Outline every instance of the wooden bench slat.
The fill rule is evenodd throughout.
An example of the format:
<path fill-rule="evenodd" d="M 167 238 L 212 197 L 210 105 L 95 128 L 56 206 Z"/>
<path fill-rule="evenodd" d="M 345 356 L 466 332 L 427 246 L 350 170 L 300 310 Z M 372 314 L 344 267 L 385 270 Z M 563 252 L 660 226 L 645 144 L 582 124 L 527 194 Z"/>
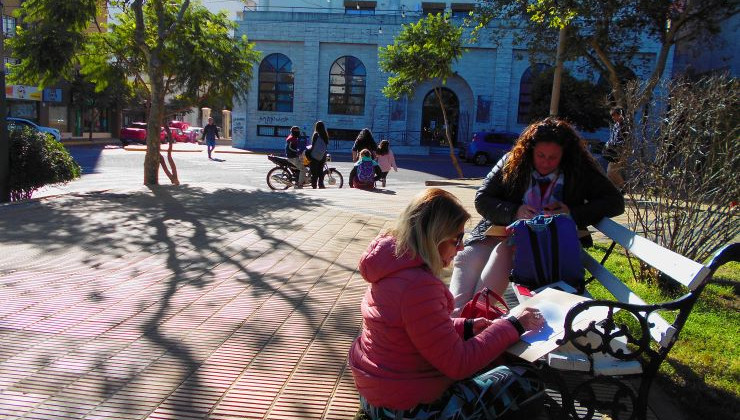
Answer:
<path fill-rule="evenodd" d="M 582 261 L 586 269 L 619 301 L 631 304 L 646 305 L 647 303 L 636 294 L 618 278 L 603 266 L 584 250 L 582 253 Z M 676 329 L 661 316 L 657 312 L 652 312 L 647 320 L 655 325 L 650 330 L 651 337 L 664 348 L 670 343 L 676 333 Z"/>
<path fill-rule="evenodd" d="M 607 236 L 612 239 L 641 260 L 662 272 L 692 291 L 696 289 L 709 274 L 710 270 L 703 265 L 665 248 L 633 232 L 616 222 L 608 218 L 604 218 L 594 226 Z"/>

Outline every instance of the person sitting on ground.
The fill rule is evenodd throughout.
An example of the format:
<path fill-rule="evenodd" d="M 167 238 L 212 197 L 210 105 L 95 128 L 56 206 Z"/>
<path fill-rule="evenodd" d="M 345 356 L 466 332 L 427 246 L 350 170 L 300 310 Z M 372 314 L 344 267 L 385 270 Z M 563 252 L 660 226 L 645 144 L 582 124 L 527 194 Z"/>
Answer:
<path fill-rule="evenodd" d="M 294 187 L 302 189 L 305 181 L 306 171 L 304 163 L 305 139 L 302 138 L 300 128 L 296 126 L 292 126 L 290 135 L 286 139 L 286 144 L 285 151 L 286 157 L 298 170 L 299 175 L 297 183 Z"/>
<path fill-rule="evenodd" d="M 359 158 L 360 152 L 364 149 L 368 149 L 372 154 L 374 159 L 377 149 L 377 145 L 373 137 L 371 131 L 367 128 L 363 128 L 359 133 L 352 148 L 352 158 L 355 163 Z"/>
<path fill-rule="evenodd" d="M 389 173 L 392 167 L 397 173 L 398 169 L 396 164 L 394 155 L 390 147 L 388 140 L 384 139 L 379 144 L 376 159 L 380 167 L 381 173 L 380 180 L 384 188 L 386 185 L 387 174 Z"/>
<path fill-rule="evenodd" d="M 540 329 L 544 323 L 541 313 L 536 308 L 525 308 L 495 320 L 451 318 L 452 296 L 440 277 L 443 268 L 449 265 L 457 252 L 461 249 L 465 225 L 470 216 L 454 195 L 442 189 L 430 188 L 415 196 L 399 217 L 393 229 L 376 237 L 369 245 L 359 262 L 360 273 L 369 284 L 362 301 L 363 329 L 349 351 L 349 362 L 360 398 L 361 408 L 372 419 L 428 419 L 496 418 L 503 415 L 537 409 L 545 388 L 530 366 L 491 365 L 508 347 L 516 342 L 524 331 Z"/>
<path fill-rule="evenodd" d="M 530 219 L 537 215 L 569 214 L 580 230 L 596 223 L 604 217 L 614 217 L 624 212 L 624 201 L 622 195 L 607 178 L 599 164 L 588 151 L 586 145 L 571 124 L 558 118 L 550 117 L 529 125 L 520 136 L 510 152 L 499 160 L 485 179 L 475 195 L 475 208 L 483 218 L 472 231 L 464 249 L 455 258 L 450 284 L 450 289 L 455 299 L 453 315 L 458 313 L 476 292 L 486 287 L 502 295 L 507 285 L 513 262 L 513 249 L 499 237 L 487 236 L 486 232 L 493 226 L 507 226 L 517 220 Z M 584 246 L 591 246 L 591 237 L 581 239 Z"/>
<path fill-rule="evenodd" d="M 351 170 L 349 179 L 350 187 L 355 188 L 361 185 L 367 186 L 372 185 L 378 180 L 379 180 L 382 174 L 379 164 L 372 157 L 372 153 L 367 149 L 363 149 L 359 155 L 360 157 Z"/>

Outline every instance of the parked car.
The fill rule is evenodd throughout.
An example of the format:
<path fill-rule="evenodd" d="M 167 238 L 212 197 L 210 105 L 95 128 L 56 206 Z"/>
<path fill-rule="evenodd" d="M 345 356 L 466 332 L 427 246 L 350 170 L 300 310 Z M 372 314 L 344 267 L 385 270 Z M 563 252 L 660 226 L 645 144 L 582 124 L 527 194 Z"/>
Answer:
<path fill-rule="evenodd" d="M 183 130 L 183 131 L 186 136 L 188 140 L 187 141 L 196 143 L 200 140 L 202 136 L 203 128 L 201 127 L 191 126 Z"/>
<path fill-rule="evenodd" d="M 131 143 L 145 144 L 147 135 L 147 122 L 133 122 L 127 127 L 121 129 L 119 135 L 120 140 L 123 146 L 126 146 Z M 180 128 L 170 127 L 171 135 L 175 142 L 182 142 L 187 141 L 187 138 Z M 166 143 L 166 130 L 161 126 L 160 136 L 160 140 L 162 143 Z"/>
<path fill-rule="evenodd" d="M 29 120 L 21 118 L 11 117 L 6 117 L 7 127 L 9 131 L 18 130 L 22 129 L 23 127 L 27 127 L 33 131 L 44 133 L 52 136 L 56 141 L 61 141 L 61 135 L 60 131 L 54 128 L 49 127 L 41 126 Z"/>
<path fill-rule="evenodd" d="M 473 162 L 477 165 L 484 165 L 491 162 L 495 162 L 511 149 L 520 134 L 513 132 L 489 131 L 481 131 L 473 134 L 471 141 L 460 146 L 459 154 L 460 158 L 469 162 Z"/>
<path fill-rule="evenodd" d="M 131 143 L 136 143 L 145 144 L 147 135 L 147 122 L 133 122 L 127 127 L 121 128 L 119 134 L 119 138 L 121 142 L 124 147 Z"/>
<path fill-rule="evenodd" d="M 168 126 L 178 128 L 184 131 L 185 130 L 191 126 L 186 122 L 175 120 L 168 122 Z"/>
<path fill-rule="evenodd" d="M 175 127 L 171 126 L 169 127 L 170 133 L 174 143 L 181 142 L 187 142 L 188 140 L 187 136 L 182 129 Z M 165 144 L 166 131 L 163 127 L 160 136 L 160 140 Z"/>

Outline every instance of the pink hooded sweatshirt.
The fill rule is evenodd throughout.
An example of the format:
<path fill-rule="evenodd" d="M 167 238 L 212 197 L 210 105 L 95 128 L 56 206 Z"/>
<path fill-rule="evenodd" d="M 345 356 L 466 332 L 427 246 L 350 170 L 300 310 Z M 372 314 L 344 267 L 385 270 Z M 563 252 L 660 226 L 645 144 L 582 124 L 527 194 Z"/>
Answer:
<path fill-rule="evenodd" d="M 471 376 L 489 364 L 520 338 L 517 330 L 510 322 L 500 319 L 474 337 L 466 341 L 462 337 L 464 318 L 450 318 L 453 307 L 453 297 L 444 283 L 430 272 L 420 257 L 395 256 L 395 239 L 390 236 L 379 236 L 373 241 L 360 259 L 360 272 L 369 285 L 362 302 L 363 330 L 350 349 L 349 362 L 357 389 L 373 406 L 407 411 L 420 403 L 430 403 L 438 399 L 449 386 L 455 382 Z"/>

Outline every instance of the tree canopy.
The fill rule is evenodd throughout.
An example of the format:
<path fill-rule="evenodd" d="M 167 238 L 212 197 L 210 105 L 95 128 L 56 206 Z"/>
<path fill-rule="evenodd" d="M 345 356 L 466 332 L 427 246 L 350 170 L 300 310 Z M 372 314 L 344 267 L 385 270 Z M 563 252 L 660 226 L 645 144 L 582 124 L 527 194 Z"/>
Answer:
<path fill-rule="evenodd" d="M 433 88 L 442 108 L 445 127 L 445 133 L 450 150 L 451 159 L 460 177 L 464 176 L 456 158 L 450 136 L 446 110 L 442 101 L 441 87 L 453 73 L 453 65 L 464 53 L 462 34 L 464 28 L 455 26 L 450 22 L 449 15 L 438 14 L 429 16 L 414 23 L 403 25 L 402 29 L 392 45 L 379 48 L 379 63 L 381 70 L 391 74 L 382 92 L 388 97 L 397 99 L 404 95 L 411 95 L 421 82 L 437 80 L 439 83 Z"/>
<path fill-rule="evenodd" d="M 559 28 L 567 28 L 566 59 L 583 58 L 609 82 L 616 102 L 622 105 L 626 81 L 620 78 L 620 67 L 630 68 L 636 75 L 644 72 L 635 71 L 637 65 L 645 66 L 649 73 L 642 91 L 647 93 L 644 100 L 649 101 L 649 94 L 662 78 L 671 47 L 677 42 L 695 39 L 717 32 L 722 21 L 738 12 L 740 4 L 735 0 L 517 0 L 481 0 L 474 15 L 479 31 L 490 34 L 494 39 L 514 28 L 522 29 L 515 35 L 515 41 L 524 44 L 530 52 L 537 54 L 554 54 Z M 644 39 L 654 41 L 659 47 L 654 57 L 644 57 Z"/>
<path fill-rule="evenodd" d="M 252 76 L 252 68 L 260 57 L 245 37 L 233 38 L 235 24 L 228 19 L 225 13 L 213 14 L 199 3 L 186 0 L 132 0 L 107 2 L 121 9 L 113 23 L 102 25 L 101 31 L 88 31 L 89 27 L 101 13 L 96 0 L 34 0 L 24 2 L 20 10 L 21 19 L 29 26 L 8 42 L 20 61 L 10 78 L 19 82 L 47 85 L 62 79 L 70 80 L 77 69 L 101 91 L 123 73 L 134 92 L 142 93 L 148 106 L 148 133 L 144 175 L 144 184 L 158 184 L 158 169 L 161 164 L 173 183 L 178 183 L 173 159 L 168 159 L 172 167 L 169 171 L 159 155 L 159 129 L 165 116 L 165 98 L 176 98 L 180 104 L 195 106 L 207 101 L 229 103 L 232 97 L 242 101 L 246 96 Z"/>

